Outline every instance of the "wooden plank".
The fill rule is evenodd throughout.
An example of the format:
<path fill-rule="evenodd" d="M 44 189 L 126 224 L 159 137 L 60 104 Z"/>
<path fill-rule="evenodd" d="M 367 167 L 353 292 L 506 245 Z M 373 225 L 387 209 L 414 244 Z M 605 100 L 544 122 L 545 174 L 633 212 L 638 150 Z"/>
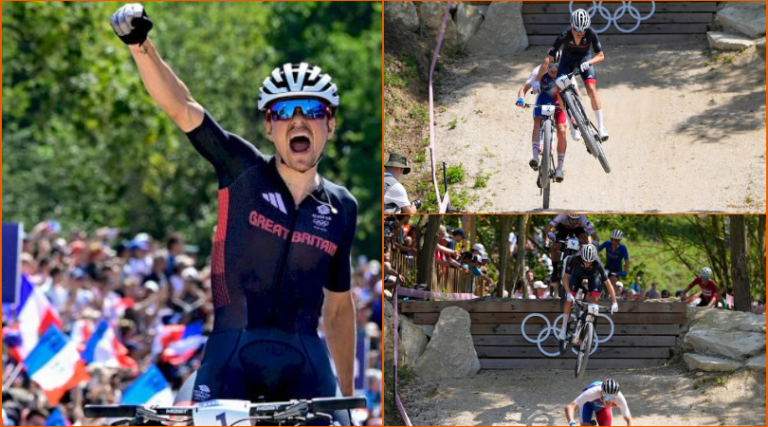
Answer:
<path fill-rule="evenodd" d="M 672 355 L 672 348 L 668 347 L 635 348 L 629 347 L 605 347 L 601 344 L 597 349 L 590 357 L 590 361 L 598 359 L 669 359 Z M 536 346 L 528 347 L 509 347 L 487 346 L 476 346 L 475 349 L 479 358 L 523 358 L 527 359 L 534 358 L 548 358 Z M 546 352 L 553 353 L 558 353 L 558 346 L 553 346 L 549 347 L 543 347 Z M 560 358 L 574 358 L 577 356 L 571 350 L 565 354 L 557 357 Z"/>
<path fill-rule="evenodd" d="M 685 322 L 686 314 L 682 313 L 654 313 L 650 314 L 636 313 L 617 313 L 612 316 L 613 323 L 652 324 L 681 324 Z M 493 323 L 521 323 L 527 315 L 526 313 L 470 313 L 470 317 L 472 324 Z M 436 324 L 439 317 L 439 313 L 415 313 L 414 318 L 414 323 L 419 324 Z M 530 318 L 526 324 L 544 323 L 543 319 L 539 317 Z M 557 318 L 558 313 L 541 313 L 552 322 Z"/>
<path fill-rule="evenodd" d="M 638 336 L 614 335 L 610 340 L 600 345 L 608 347 L 674 347 L 676 342 L 676 337 L 672 336 Z M 472 335 L 475 346 L 537 346 L 529 342 L 521 335 Z M 528 334 L 529 338 L 536 340 L 538 335 Z M 598 332 L 598 335 L 601 339 L 608 335 Z M 556 341 L 548 339 L 547 343 Z"/>
<path fill-rule="evenodd" d="M 678 336 L 680 326 L 676 324 L 619 324 L 614 326 L 614 335 L 641 335 L 664 336 Z M 520 324 L 472 324 L 470 332 L 474 335 L 521 335 L 521 331 Z M 545 326 L 544 324 L 530 324 L 526 323 L 526 333 L 531 337 L 538 334 Z M 610 330 L 610 326 L 603 323 L 597 323 L 597 334 L 607 334 Z"/>
<path fill-rule="evenodd" d="M 693 34 L 663 34 L 643 35 L 622 34 L 618 35 L 608 35 L 600 36 L 601 43 L 604 48 L 607 44 L 616 45 L 636 45 L 640 44 L 644 45 L 655 44 L 682 43 L 688 43 L 697 42 L 706 43 L 706 39 L 705 35 Z M 533 35 L 528 37 L 529 45 L 535 46 L 540 45 L 551 46 L 555 40 L 554 36 L 549 35 L 545 36 L 539 36 Z"/>
<path fill-rule="evenodd" d="M 713 21 L 713 13 L 709 12 L 703 12 L 701 13 L 655 13 L 650 18 L 643 20 L 643 24 L 674 23 L 703 23 L 708 24 Z M 568 14 L 563 14 L 561 20 L 557 20 L 557 18 L 551 14 L 522 14 L 523 20 L 527 27 L 528 24 L 557 24 L 561 27 L 558 32 L 569 26 Z M 626 14 L 618 20 L 619 24 L 634 24 L 637 21 L 628 14 Z M 602 28 L 607 21 L 598 15 L 592 20 L 596 28 Z M 632 28 L 624 25 L 621 28 Z"/>
<path fill-rule="evenodd" d="M 515 312 L 520 313 L 546 313 L 557 312 L 562 313 L 559 300 L 513 300 L 502 302 L 468 301 L 445 301 L 441 302 L 427 301 L 403 301 L 400 305 L 402 313 L 437 313 L 448 307 L 454 306 L 462 308 L 471 313 Z M 620 312 L 627 313 L 687 313 L 687 306 L 683 303 L 647 303 L 636 301 L 619 301 Z M 600 300 L 600 304 L 604 306 L 610 306 L 610 300 Z"/>
<path fill-rule="evenodd" d="M 642 23 L 632 34 L 706 34 L 707 30 L 707 24 L 702 23 L 684 24 L 650 24 Z M 550 35 L 554 41 L 562 27 L 558 25 L 540 24 L 529 24 L 525 26 L 528 35 Z M 614 26 L 611 27 L 599 35 L 601 42 L 604 35 L 615 34 L 623 34 L 620 30 Z M 634 25 L 622 25 L 622 28 L 626 30 L 633 28 Z M 605 26 L 597 26 L 602 28 Z"/>
<path fill-rule="evenodd" d="M 655 2 L 655 8 L 654 13 L 673 12 L 716 12 L 717 2 L 685 2 Z M 569 2 L 525 2 L 522 8 L 522 14 L 532 13 L 539 14 L 545 13 L 554 14 L 562 14 L 569 15 Z M 651 2 L 633 2 L 632 6 L 638 10 L 642 17 L 647 15 L 652 9 Z M 621 4 L 617 3 L 605 2 L 603 4 L 608 10 L 611 15 L 615 14 Z M 573 6 L 573 10 L 580 8 L 587 8 L 591 6 L 591 2 L 576 2 Z M 594 15 L 599 17 L 599 11 Z"/>
<path fill-rule="evenodd" d="M 575 362 L 571 359 L 559 358 L 531 359 L 505 359 L 479 358 L 481 369 L 567 369 L 573 371 Z M 626 369 L 662 366 L 668 363 L 669 359 L 604 359 L 596 363 L 588 363 L 587 370 L 610 369 Z"/>

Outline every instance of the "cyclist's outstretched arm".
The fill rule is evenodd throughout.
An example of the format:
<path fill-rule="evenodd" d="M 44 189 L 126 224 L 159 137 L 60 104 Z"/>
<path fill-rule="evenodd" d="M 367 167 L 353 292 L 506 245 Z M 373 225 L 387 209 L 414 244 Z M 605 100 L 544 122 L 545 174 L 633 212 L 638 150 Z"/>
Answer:
<path fill-rule="evenodd" d="M 624 417 L 624 418 L 627 423 L 627 426 L 634 426 L 635 424 L 632 416 L 630 415 L 626 417 Z"/>
<path fill-rule="evenodd" d="M 540 82 L 543 76 L 547 71 L 549 67 L 549 65 L 553 57 L 549 55 L 546 55 L 542 65 L 541 66 L 535 80 L 536 82 Z"/>
<path fill-rule="evenodd" d="M 525 98 L 525 94 L 532 88 L 532 85 L 529 83 L 527 83 L 522 86 L 521 87 L 518 93 L 518 98 Z"/>
<path fill-rule="evenodd" d="M 180 80 L 170 67 L 159 55 L 151 41 L 147 39 L 142 45 L 129 45 L 130 51 L 137 65 L 141 77 L 146 89 L 161 109 L 186 133 L 200 126 L 203 120 L 204 114 L 204 108 L 194 100 L 185 84 Z"/>

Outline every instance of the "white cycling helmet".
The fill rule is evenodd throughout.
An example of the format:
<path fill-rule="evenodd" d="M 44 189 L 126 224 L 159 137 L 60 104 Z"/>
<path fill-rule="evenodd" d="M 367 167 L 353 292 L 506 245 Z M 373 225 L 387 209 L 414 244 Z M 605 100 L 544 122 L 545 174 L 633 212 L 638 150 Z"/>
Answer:
<path fill-rule="evenodd" d="M 602 382 L 602 391 L 604 395 L 615 396 L 619 393 L 620 389 L 619 385 L 616 381 L 611 379 L 608 379 Z"/>
<path fill-rule="evenodd" d="M 577 32 L 581 32 L 585 31 L 590 25 L 590 15 L 586 10 L 582 9 L 578 9 L 571 14 L 571 24 Z"/>
<path fill-rule="evenodd" d="M 331 82 L 331 78 L 328 74 L 322 73 L 320 68 L 306 63 L 295 64 L 287 63 L 281 67 L 275 68 L 269 77 L 265 79 L 259 93 L 258 110 L 265 110 L 268 104 L 274 101 L 287 98 L 302 97 L 313 97 L 325 100 L 332 108 L 339 107 L 339 98 L 336 85 Z"/>
<path fill-rule="evenodd" d="M 586 262 L 591 262 L 595 261 L 597 257 L 597 253 L 594 245 L 588 244 L 581 247 L 581 258 Z"/>
<path fill-rule="evenodd" d="M 705 276 L 710 277 L 712 273 L 712 270 L 708 267 L 702 267 L 700 271 L 700 276 Z"/>
<path fill-rule="evenodd" d="M 582 215 L 567 215 L 568 221 L 573 224 L 575 224 L 580 220 L 581 216 Z"/>
<path fill-rule="evenodd" d="M 621 240 L 623 236 L 623 234 L 621 230 L 616 229 L 611 231 L 611 239 L 616 239 Z"/>

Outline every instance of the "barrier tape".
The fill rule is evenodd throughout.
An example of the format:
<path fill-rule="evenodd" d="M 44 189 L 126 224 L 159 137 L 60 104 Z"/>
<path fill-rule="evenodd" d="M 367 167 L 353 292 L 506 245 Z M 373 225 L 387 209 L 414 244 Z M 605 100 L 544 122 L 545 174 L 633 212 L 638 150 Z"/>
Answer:
<path fill-rule="evenodd" d="M 441 200 L 436 174 L 435 146 L 434 143 L 434 120 L 433 85 L 433 74 L 444 33 L 447 23 L 449 17 L 451 1 L 447 1 L 444 17 L 438 37 L 429 72 L 429 85 L 428 89 L 429 93 L 430 132 L 430 146 L 429 146 L 431 158 L 433 184 L 435 188 L 436 198 L 439 208 L 439 213 L 446 213 L 450 200 L 446 190 L 445 198 Z"/>

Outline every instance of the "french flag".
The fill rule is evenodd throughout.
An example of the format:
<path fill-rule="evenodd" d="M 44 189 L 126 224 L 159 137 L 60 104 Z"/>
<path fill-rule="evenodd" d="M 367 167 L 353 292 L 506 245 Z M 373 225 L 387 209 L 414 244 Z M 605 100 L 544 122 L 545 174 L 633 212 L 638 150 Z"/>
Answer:
<path fill-rule="evenodd" d="M 70 422 L 62 412 L 57 408 L 51 413 L 50 417 L 46 421 L 45 426 L 71 426 Z"/>
<path fill-rule="evenodd" d="M 2 333 L 3 342 L 7 347 L 9 351 L 10 356 L 15 360 L 19 362 L 23 360 L 20 350 L 22 343 L 22 339 L 21 334 L 18 328 L 18 324 L 11 327 L 3 328 Z"/>
<path fill-rule="evenodd" d="M 87 344 L 93 335 L 95 326 L 93 321 L 89 319 L 81 319 L 75 321 L 72 326 L 70 336 L 73 342 L 77 345 L 78 349 L 81 353 L 85 350 Z"/>
<path fill-rule="evenodd" d="M 21 344 L 18 348 L 18 357 L 22 359 L 26 358 L 38 343 L 39 338 L 53 325 L 57 327 L 57 329 L 61 329 L 62 323 L 56 310 L 42 292 L 37 288 L 27 279 L 26 275 L 22 275 L 21 280 L 21 289 L 19 305 L 17 312 L 17 317 L 18 327 L 21 337 Z"/>
<path fill-rule="evenodd" d="M 97 326 L 95 331 L 88 342 L 82 354 L 82 358 L 88 365 L 95 364 L 113 368 L 122 368 L 131 369 L 139 367 L 137 362 L 129 357 L 129 352 L 125 347 L 118 339 L 113 329 L 106 320 L 102 320 Z"/>
<path fill-rule="evenodd" d="M 52 326 L 41 336 L 37 345 L 24 361 L 27 371 L 33 381 L 41 387 L 51 406 L 57 405 L 63 396 L 78 384 L 89 379 L 85 366 L 76 347 L 58 327 Z"/>
<path fill-rule="evenodd" d="M 157 367 L 152 364 L 149 369 L 127 388 L 123 394 L 121 401 L 122 405 L 172 406 L 174 399 L 173 393 L 166 379 Z"/>
<path fill-rule="evenodd" d="M 203 322 L 196 322 L 189 325 L 173 325 L 177 328 L 170 329 L 164 340 L 161 339 L 161 344 L 164 344 L 161 357 L 161 361 L 177 366 L 188 362 L 206 342 L 206 337 L 203 336 Z"/>

